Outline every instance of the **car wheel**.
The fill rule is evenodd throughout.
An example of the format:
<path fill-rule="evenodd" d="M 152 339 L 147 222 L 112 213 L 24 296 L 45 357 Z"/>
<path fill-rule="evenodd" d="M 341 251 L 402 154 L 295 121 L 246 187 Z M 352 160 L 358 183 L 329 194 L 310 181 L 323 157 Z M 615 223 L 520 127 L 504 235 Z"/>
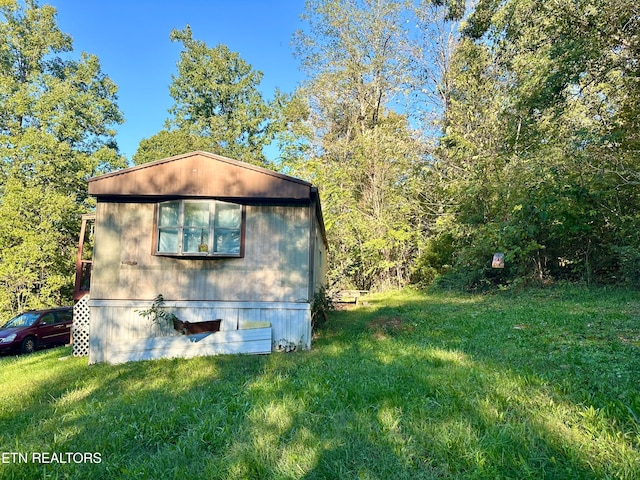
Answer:
<path fill-rule="evenodd" d="M 37 343 L 35 338 L 30 336 L 31 337 L 28 337 L 23 340 L 21 349 L 22 353 L 33 353 L 36 349 Z"/>

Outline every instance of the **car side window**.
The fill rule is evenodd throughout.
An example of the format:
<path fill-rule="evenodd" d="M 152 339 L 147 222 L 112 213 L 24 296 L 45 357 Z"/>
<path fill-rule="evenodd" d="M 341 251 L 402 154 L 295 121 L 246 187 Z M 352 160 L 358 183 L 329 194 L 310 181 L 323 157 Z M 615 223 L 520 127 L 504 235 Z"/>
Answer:
<path fill-rule="evenodd" d="M 48 325 L 55 323 L 55 318 L 53 314 L 52 313 L 48 313 L 44 315 L 43 315 L 40 320 L 40 324 L 44 323 Z"/>
<path fill-rule="evenodd" d="M 72 321 L 72 312 L 70 311 L 62 311 L 57 313 L 58 318 L 58 322 Z"/>

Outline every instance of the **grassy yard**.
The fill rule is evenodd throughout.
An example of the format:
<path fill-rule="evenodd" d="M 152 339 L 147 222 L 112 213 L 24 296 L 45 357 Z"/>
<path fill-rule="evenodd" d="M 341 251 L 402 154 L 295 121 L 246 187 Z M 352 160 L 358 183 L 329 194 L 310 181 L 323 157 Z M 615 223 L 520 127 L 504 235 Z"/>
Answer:
<path fill-rule="evenodd" d="M 474 296 L 439 292 L 426 294 L 410 290 L 371 297 L 359 308 L 335 313 L 316 338 L 311 352 L 144 362 L 113 366 L 87 366 L 85 358 L 69 358 L 70 349 L 55 349 L 28 356 L 0 358 L 0 479 L 37 479 L 198 478 L 369 479 L 539 479 L 640 478 L 640 292 L 560 287 L 523 293 Z"/>

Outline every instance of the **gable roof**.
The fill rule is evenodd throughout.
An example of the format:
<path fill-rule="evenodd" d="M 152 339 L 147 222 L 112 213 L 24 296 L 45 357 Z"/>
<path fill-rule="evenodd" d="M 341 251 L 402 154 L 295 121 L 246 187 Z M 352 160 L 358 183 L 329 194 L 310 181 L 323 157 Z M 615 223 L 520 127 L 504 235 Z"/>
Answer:
<path fill-rule="evenodd" d="M 137 197 L 211 197 L 232 199 L 279 200 L 288 200 L 305 201 L 317 200 L 317 189 L 308 182 L 243 162 L 203 151 L 195 151 L 94 177 L 88 180 L 89 194 L 98 197 L 128 196 Z"/>

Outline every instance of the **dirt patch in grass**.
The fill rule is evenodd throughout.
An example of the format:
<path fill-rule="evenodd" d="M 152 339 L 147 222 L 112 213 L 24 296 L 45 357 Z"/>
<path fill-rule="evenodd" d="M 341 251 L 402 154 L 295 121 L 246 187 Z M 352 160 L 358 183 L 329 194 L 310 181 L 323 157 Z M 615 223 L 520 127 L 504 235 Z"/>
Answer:
<path fill-rule="evenodd" d="M 388 338 L 388 336 L 397 333 L 409 332 L 413 330 L 413 326 L 406 324 L 401 317 L 389 317 L 381 316 L 374 319 L 367 324 L 367 329 L 373 333 L 374 338 L 381 340 Z"/>
<path fill-rule="evenodd" d="M 342 311 L 353 310 L 357 308 L 359 306 L 355 303 L 337 302 L 334 302 L 334 309 L 338 311 Z"/>
<path fill-rule="evenodd" d="M 621 342 L 626 344 L 630 344 L 637 347 L 640 347 L 640 333 L 636 332 L 624 332 L 626 333 L 622 333 L 618 334 L 618 337 Z"/>

